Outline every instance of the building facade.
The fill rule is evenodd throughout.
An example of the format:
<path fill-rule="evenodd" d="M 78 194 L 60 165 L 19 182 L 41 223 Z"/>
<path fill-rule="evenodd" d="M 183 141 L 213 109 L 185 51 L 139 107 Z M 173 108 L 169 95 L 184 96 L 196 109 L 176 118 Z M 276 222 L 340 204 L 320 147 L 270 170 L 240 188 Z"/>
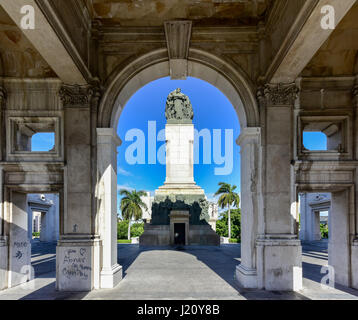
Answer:
<path fill-rule="evenodd" d="M 122 268 L 117 261 L 116 238 L 117 210 L 117 171 L 116 154 L 121 141 L 116 132 L 119 117 L 129 98 L 141 87 L 154 80 L 169 76 L 173 79 L 199 78 L 210 83 L 222 91 L 231 102 L 240 122 L 241 134 L 237 141 L 241 148 L 241 172 L 242 228 L 241 262 L 236 268 L 235 279 L 244 287 L 271 290 L 302 290 L 302 262 L 298 223 L 298 194 L 306 192 L 331 193 L 331 234 L 330 262 L 335 269 L 336 281 L 341 285 L 358 288 L 357 166 L 358 162 L 358 60 L 357 55 L 358 5 L 355 0 L 178 1 L 112 1 L 70 0 L 66 1 L 20 0 L 3 0 L 0 7 L 0 123 L 0 289 L 12 287 L 25 281 L 21 269 L 29 260 L 15 258 L 15 253 L 28 251 L 27 193 L 59 193 L 60 237 L 57 247 L 57 272 L 56 285 L 58 290 L 88 290 L 115 287 L 122 278 Z M 324 132 L 331 140 L 327 150 L 314 151 L 305 149 L 302 136 L 307 131 Z M 29 146 L 33 134 L 51 131 L 55 136 L 55 147 L 47 152 L 33 152 Z M 21 9 L 29 4 L 33 9 L 25 19 Z M 75 266 L 70 262 L 82 261 Z"/>

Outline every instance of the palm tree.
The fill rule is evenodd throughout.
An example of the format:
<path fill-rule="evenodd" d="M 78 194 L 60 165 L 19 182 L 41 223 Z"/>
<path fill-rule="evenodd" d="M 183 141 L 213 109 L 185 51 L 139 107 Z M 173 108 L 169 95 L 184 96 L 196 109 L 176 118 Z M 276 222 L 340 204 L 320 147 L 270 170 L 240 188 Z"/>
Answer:
<path fill-rule="evenodd" d="M 222 182 L 220 182 L 219 185 L 219 189 L 215 194 L 215 196 L 221 195 L 218 201 L 218 204 L 223 210 L 226 206 L 228 209 L 228 235 L 230 239 L 231 237 L 231 206 L 237 207 L 239 206 L 240 198 L 238 193 L 234 192 L 237 187 L 236 185 L 231 186 L 230 184 Z"/>
<path fill-rule="evenodd" d="M 142 218 L 143 213 L 143 209 L 147 210 L 147 206 L 141 199 L 142 196 L 146 196 L 146 191 L 140 191 L 132 190 L 134 191 L 129 191 L 125 189 L 121 189 L 119 193 L 122 197 L 120 206 L 122 214 L 124 219 L 129 221 L 128 226 L 128 239 L 129 241 L 131 236 L 130 231 L 130 223 L 133 218 L 136 221 Z"/>

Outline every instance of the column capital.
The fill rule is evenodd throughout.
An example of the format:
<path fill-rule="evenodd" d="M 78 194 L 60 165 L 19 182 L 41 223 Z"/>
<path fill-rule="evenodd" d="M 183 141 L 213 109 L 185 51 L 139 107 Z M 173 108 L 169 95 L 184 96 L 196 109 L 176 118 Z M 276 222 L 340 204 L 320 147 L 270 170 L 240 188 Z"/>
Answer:
<path fill-rule="evenodd" d="M 265 103 L 274 106 L 281 106 L 294 105 L 295 101 L 297 98 L 299 93 L 299 89 L 295 83 L 281 83 L 275 84 L 269 83 L 259 88 L 257 92 L 257 98 L 260 104 Z"/>
<path fill-rule="evenodd" d="M 92 100 L 96 99 L 97 103 L 101 95 L 99 86 L 85 85 L 71 85 L 63 84 L 59 92 L 60 99 L 62 100 L 64 107 L 90 107 L 92 104 Z"/>
<path fill-rule="evenodd" d="M 109 139 L 113 139 L 117 147 L 118 146 L 122 145 L 122 140 L 118 136 L 116 131 L 112 128 L 98 128 L 96 129 L 97 135 L 97 139 L 98 143 L 105 143 L 106 138 Z"/>
<path fill-rule="evenodd" d="M 242 146 L 250 142 L 254 142 L 257 143 L 259 138 L 261 134 L 261 128 L 259 127 L 249 127 L 242 129 L 242 130 L 239 137 L 238 137 L 236 141 L 237 145 Z"/>

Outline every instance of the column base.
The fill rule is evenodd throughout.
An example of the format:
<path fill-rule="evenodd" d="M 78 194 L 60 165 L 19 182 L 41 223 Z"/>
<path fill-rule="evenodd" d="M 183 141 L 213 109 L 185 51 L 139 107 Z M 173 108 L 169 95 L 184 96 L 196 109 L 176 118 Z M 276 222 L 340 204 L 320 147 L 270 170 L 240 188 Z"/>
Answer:
<path fill-rule="evenodd" d="M 235 280 L 237 284 L 241 287 L 249 289 L 253 289 L 258 287 L 257 276 L 257 270 L 255 269 L 247 268 L 241 264 L 236 267 L 235 274 Z"/>
<path fill-rule="evenodd" d="M 302 290 L 302 249 L 300 239 L 299 241 L 295 235 L 265 235 L 258 238 L 256 242 L 257 248 L 257 262 L 258 284 L 258 288 L 272 291 L 297 291 Z"/>
<path fill-rule="evenodd" d="M 8 260 L 8 248 L 6 240 L 4 238 L 0 238 L 0 290 L 6 289 L 7 288 L 7 284 Z"/>
<path fill-rule="evenodd" d="M 23 284 L 34 279 L 34 274 L 33 269 L 31 265 L 31 242 L 27 239 L 14 239 L 9 241 L 9 251 L 8 262 L 9 268 L 7 276 L 8 282 L 6 287 L 11 288 Z"/>
<path fill-rule="evenodd" d="M 90 291 L 95 287 L 96 254 L 95 250 L 99 244 L 99 240 L 81 239 L 76 238 L 76 239 L 59 240 L 56 251 L 56 289 L 60 291 Z"/>
<path fill-rule="evenodd" d="M 109 270 L 102 270 L 101 273 L 101 289 L 110 289 L 116 287 L 122 279 L 123 275 L 122 265 L 117 264 L 111 267 L 113 268 Z"/>

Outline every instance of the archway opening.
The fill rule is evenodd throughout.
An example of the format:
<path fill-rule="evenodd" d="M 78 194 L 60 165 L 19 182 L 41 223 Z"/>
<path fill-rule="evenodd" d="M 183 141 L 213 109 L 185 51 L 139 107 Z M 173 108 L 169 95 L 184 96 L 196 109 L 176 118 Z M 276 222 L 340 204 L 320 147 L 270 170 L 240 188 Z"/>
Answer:
<path fill-rule="evenodd" d="M 240 193 L 240 148 L 235 142 L 241 131 L 237 116 L 232 105 L 222 92 L 210 84 L 200 79 L 192 78 L 185 80 L 171 80 L 166 77 L 149 83 L 136 92 L 130 99 L 123 110 L 118 122 L 117 133 L 123 143 L 118 149 L 118 186 L 130 189 L 144 190 L 153 194 L 155 190 L 165 182 L 165 156 L 164 152 L 165 138 L 165 105 L 168 94 L 179 87 L 189 98 L 193 106 L 194 112 L 193 124 L 195 129 L 194 150 L 194 170 L 196 183 L 204 189 L 209 198 L 213 198 L 218 188 L 218 182 L 225 181 L 231 184 L 236 184 Z M 140 143 L 142 148 L 135 148 Z"/>
<path fill-rule="evenodd" d="M 113 287 L 113 283 L 118 283 L 121 260 L 121 252 L 117 262 L 117 251 L 113 249 L 117 244 L 116 233 L 114 227 L 118 219 L 114 220 L 118 210 L 117 195 L 118 190 L 117 181 L 117 166 L 115 153 L 118 145 L 122 142 L 118 137 L 116 130 L 123 111 L 129 100 L 139 89 L 156 80 L 168 77 L 170 73 L 166 50 L 159 50 L 150 53 L 129 64 L 124 70 L 115 71 L 108 81 L 107 90 L 101 101 L 98 117 L 97 140 L 97 157 L 99 180 L 97 193 L 98 203 L 99 232 L 103 240 L 103 252 L 101 272 L 101 288 Z M 239 163 L 245 176 L 241 178 L 248 182 L 243 190 L 239 183 L 235 182 L 242 197 L 240 202 L 248 213 L 245 218 L 246 227 L 241 230 L 241 241 L 246 242 L 245 253 L 241 261 L 245 266 L 244 270 L 251 270 L 244 276 L 256 277 L 256 273 L 251 271 L 256 269 L 255 248 L 252 239 L 256 239 L 257 227 L 253 221 L 257 221 L 257 206 L 252 206 L 259 191 L 251 192 L 258 187 L 251 180 L 258 165 L 259 158 L 257 158 L 260 138 L 259 115 L 256 100 L 252 92 L 252 87 L 247 77 L 238 68 L 234 69 L 226 62 L 210 54 L 197 50 L 189 50 L 194 57 L 188 60 L 188 77 L 200 79 L 217 88 L 231 102 L 231 111 L 234 118 L 239 120 L 242 133 L 237 141 L 245 155 L 245 161 L 239 162 L 239 154 L 235 155 L 234 162 Z M 176 87 L 183 85 L 171 86 L 160 102 L 164 113 L 165 96 Z M 124 175 L 129 175 L 127 171 L 122 171 Z M 237 258 L 233 263 L 237 266 Z M 231 273 L 230 281 L 234 281 Z M 146 160 L 146 153 L 143 158 Z M 134 157 L 138 157 L 137 152 Z M 119 168 L 119 172 L 124 168 Z M 210 225 L 206 225 L 211 229 Z"/>
<path fill-rule="evenodd" d="M 27 194 L 27 201 L 28 227 L 28 235 L 31 245 L 31 265 L 33 269 L 33 275 L 35 279 L 43 276 L 52 276 L 56 271 L 56 246 L 59 239 L 60 220 L 60 216 L 59 212 L 60 208 L 59 198 L 59 194 L 53 193 L 48 193 L 46 194 Z"/>
<path fill-rule="evenodd" d="M 315 289 L 320 287 L 342 289 L 349 286 L 350 281 L 350 254 L 349 235 L 350 231 L 349 222 L 349 212 L 351 209 L 347 200 L 351 191 L 348 189 L 337 188 L 330 186 L 325 189 L 316 190 L 312 189 L 307 192 L 303 192 L 299 194 L 300 210 L 300 225 L 299 236 L 302 243 L 302 258 L 304 282 L 305 287 Z"/>
<path fill-rule="evenodd" d="M 166 181 L 165 140 L 165 126 L 167 122 L 165 114 L 167 96 L 176 89 L 181 87 L 181 92 L 189 97 L 194 113 L 194 176 L 196 184 L 205 190 L 206 199 L 214 206 L 210 213 L 210 226 L 221 236 L 226 238 L 229 244 L 228 225 L 228 209 L 218 208 L 217 203 L 218 197 L 214 195 L 219 188 L 219 181 L 238 186 L 235 192 L 240 193 L 240 148 L 235 141 L 240 134 L 240 125 L 234 108 L 226 96 L 214 86 L 202 80 L 190 77 L 186 80 L 171 80 L 167 76 L 147 84 L 139 89 L 128 101 L 122 111 L 118 123 L 117 133 L 123 144 L 117 148 L 118 152 L 117 159 L 118 163 L 117 172 L 118 191 L 125 189 L 129 192 L 143 190 L 146 194 L 142 196 L 142 200 L 146 205 L 141 219 L 132 218 L 128 223 L 128 216 L 121 209 L 122 196 L 118 195 L 118 239 L 120 243 L 118 252 L 119 262 L 124 268 L 124 275 L 131 280 L 140 264 L 139 260 L 143 259 L 150 254 L 155 256 L 162 247 L 142 247 L 138 245 L 138 238 L 152 219 L 152 205 L 154 200 L 155 192 Z M 240 242 L 240 208 L 231 207 L 231 242 Z M 174 240 L 174 244 L 185 244 L 186 231 L 184 223 L 175 223 L 173 230 L 180 235 L 179 229 L 183 231 L 182 236 Z M 236 256 L 231 258 L 227 268 L 233 267 L 233 273 L 237 262 L 234 258 L 239 258 L 240 250 L 238 244 L 236 248 Z M 124 257 L 128 256 L 128 250 L 134 250 L 139 257 L 129 262 Z M 207 269 L 217 271 L 214 263 L 206 258 L 200 257 L 207 264 Z M 147 277 L 153 277 L 153 268 L 141 272 L 148 272 Z M 171 260 L 164 251 L 162 258 Z M 186 254 L 195 254 L 190 249 L 186 249 Z M 227 287 L 229 279 L 222 279 Z M 232 288 L 233 284 L 231 279 L 228 287 Z M 132 247 L 122 242 L 133 243 Z M 140 255 L 144 249 L 147 255 Z M 159 266 L 157 272 L 163 272 Z M 156 264 L 154 257 L 152 263 Z"/>

